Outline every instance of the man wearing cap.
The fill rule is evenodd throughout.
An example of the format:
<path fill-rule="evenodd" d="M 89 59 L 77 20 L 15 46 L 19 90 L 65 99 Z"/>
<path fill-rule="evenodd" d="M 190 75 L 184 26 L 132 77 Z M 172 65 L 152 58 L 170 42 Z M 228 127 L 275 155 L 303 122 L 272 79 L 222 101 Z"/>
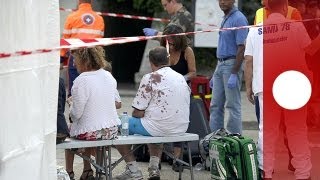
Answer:
<path fill-rule="evenodd" d="M 210 127 L 212 131 L 214 131 L 224 127 L 224 115 L 225 107 L 229 112 L 229 118 L 227 126 L 227 130 L 233 133 L 242 133 L 241 108 L 241 103 L 240 90 L 242 82 L 242 76 L 243 72 L 242 67 L 242 62 L 244 58 L 244 45 L 246 37 L 247 37 L 248 29 L 240 29 L 236 30 L 219 31 L 219 36 L 217 52 L 217 56 L 218 62 L 214 73 L 211 80 L 213 84 L 212 93 L 213 94 L 210 107 Z M 246 17 L 234 6 L 235 0 L 219 0 L 219 5 L 224 14 L 225 15 L 221 24 L 221 28 L 225 28 L 247 26 L 248 24 Z"/>

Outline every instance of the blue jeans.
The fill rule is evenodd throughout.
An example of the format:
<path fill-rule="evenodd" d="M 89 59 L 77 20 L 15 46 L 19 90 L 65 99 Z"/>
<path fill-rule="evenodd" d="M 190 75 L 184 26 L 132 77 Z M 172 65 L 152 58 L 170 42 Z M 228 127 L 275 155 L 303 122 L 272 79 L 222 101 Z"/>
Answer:
<path fill-rule="evenodd" d="M 258 123 L 260 123 L 260 111 L 259 100 L 258 96 L 256 96 L 254 97 L 255 103 L 255 110 Z"/>
<path fill-rule="evenodd" d="M 79 76 L 79 74 L 75 66 L 74 65 L 74 59 L 72 55 L 69 59 L 68 68 L 68 74 L 69 78 L 68 76 L 69 82 L 68 97 L 72 96 L 71 91 L 73 85 L 73 81 Z"/>
<path fill-rule="evenodd" d="M 210 127 L 213 132 L 221 128 L 224 128 L 224 121 L 225 107 L 229 113 L 229 118 L 226 129 L 231 133 L 242 133 L 241 107 L 241 100 L 240 91 L 243 71 L 241 67 L 238 73 L 238 79 L 236 88 L 231 89 L 227 87 L 228 80 L 231 74 L 232 69 L 236 60 L 232 59 L 221 62 L 218 62 L 215 71 L 213 75 L 213 82 L 212 97 L 210 107 Z"/>

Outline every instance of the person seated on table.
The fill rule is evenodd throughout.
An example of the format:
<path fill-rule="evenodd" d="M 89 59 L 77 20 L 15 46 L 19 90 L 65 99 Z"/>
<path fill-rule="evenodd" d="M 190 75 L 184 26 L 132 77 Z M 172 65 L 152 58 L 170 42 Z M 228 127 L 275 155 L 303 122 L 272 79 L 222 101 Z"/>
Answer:
<path fill-rule="evenodd" d="M 161 46 L 166 47 L 169 49 L 170 56 L 169 58 L 169 62 L 170 68 L 174 70 L 184 76 L 185 80 L 189 83 L 191 79 L 196 76 L 196 66 L 194 53 L 191 47 L 189 46 L 188 45 L 188 41 L 187 36 L 183 35 L 181 36 L 175 36 L 163 37 L 160 42 Z M 183 30 L 181 26 L 173 23 L 169 23 L 165 28 L 163 32 L 163 35 L 165 35 L 183 33 Z M 181 143 L 173 143 L 174 149 L 174 156 L 178 159 L 181 155 Z M 172 169 L 177 172 L 179 172 L 179 163 L 175 161 L 174 161 L 172 165 Z"/>
<path fill-rule="evenodd" d="M 75 80 L 72 89 L 72 97 L 67 101 L 70 105 L 70 115 L 73 122 L 70 128 L 70 136 L 82 140 L 98 140 L 113 139 L 117 138 L 118 126 L 121 123 L 118 117 L 114 100 L 117 86 L 117 82 L 110 73 L 102 69 L 105 65 L 105 54 L 102 47 L 97 46 L 92 48 L 82 48 L 77 50 L 73 50 L 72 54 L 75 58 L 75 65 L 80 75 Z M 84 160 L 84 165 L 83 172 L 80 179 L 82 180 L 90 179 L 94 179 L 93 172 L 90 163 Z M 73 167 L 73 155 L 68 149 L 66 152 L 66 167 L 67 171 L 72 178 L 74 178 Z M 90 157 L 91 154 L 95 154 L 92 148 L 85 148 L 83 155 Z"/>
<path fill-rule="evenodd" d="M 182 75 L 176 72 L 169 67 L 169 56 L 165 47 L 157 47 L 149 51 L 149 61 L 151 66 L 152 72 L 143 76 L 138 90 L 132 104 L 133 110 L 132 115 L 129 119 L 129 134 L 139 134 L 147 136 L 170 136 L 183 135 L 187 130 L 189 122 L 190 89 Z M 113 178 L 118 180 L 129 179 L 142 179 L 143 177 L 141 172 L 137 166 L 137 163 L 132 153 L 129 154 L 132 145 L 120 145 L 116 147 L 122 156 L 125 156 L 126 168 L 125 172 Z M 162 144 L 148 144 L 150 154 L 149 169 L 149 179 L 160 179 L 159 163 L 163 148 Z"/>

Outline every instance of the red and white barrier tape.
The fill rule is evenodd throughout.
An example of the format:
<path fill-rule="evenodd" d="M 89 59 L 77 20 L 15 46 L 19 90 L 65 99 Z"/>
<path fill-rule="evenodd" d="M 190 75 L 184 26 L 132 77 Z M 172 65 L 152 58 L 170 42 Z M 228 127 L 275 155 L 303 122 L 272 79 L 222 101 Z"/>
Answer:
<path fill-rule="evenodd" d="M 26 50 L 22 51 L 18 51 L 11 53 L 0 53 L 0 58 L 5 58 L 17 56 L 22 56 L 29 55 L 33 54 L 46 53 L 54 51 L 59 50 L 58 48 L 54 48 L 50 49 L 39 49 L 30 51 Z"/>
<path fill-rule="evenodd" d="M 206 33 L 220 31 L 234 30 L 245 29 L 253 27 L 260 27 L 264 25 L 249 25 L 247 26 L 238 27 L 224 28 L 215 28 L 217 29 L 198 31 L 190 32 L 175 34 L 166 35 L 152 36 L 148 36 L 126 37 L 107 38 L 85 39 L 61 39 L 60 46 L 58 47 L 51 48 L 47 48 L 32 50 L 27 50 L 12 52 L 13 53 L 0 52 L 0 59 L 5 58 L 17 56 L 22 56 L 34 54 L 45 53 L 55 51 L 62 49 L 76 49 L 86 47 L 91 47 L 99 45 L 102 46 L 107 46 L 117 44 L 122 44 L 132 42 L 142 41 L 151 39 L 158 38 L 173 36 L 178 36 L 185 35 L 202 33 Z M 284 23 L 306 22 L 311 21 L 320 20 L 320 18 L 315 18 L 317 19 L 310 19 L 299 21 L 286 22 Z"/>
<path fill-rule="evenodd" d="M 95 12 L 98 13 L 100 15 L 105 16 L 116 17 L 132 19 L 147 20 L 152 21 L 169 22 L 171 21 L 169 19 L 157 18 L 142 16 L 130 15 L 114 13 L 100 12 Z M 68 9 L 64 8 L 60 8 L 59 7 L 60 11 L 73 12 L 77 10 L 75 9 Z M 211 24 L 207 24 L 195 22 L 195 24 L 200 25 L 204 25 L 217 27 L 217 25 Z"/>
<path fill-rule="evenodd" d="M 182 33 L 166 35 L 150 36 L 125 37 L 107 38 L 84 39 L 61 39 L 60 43 L 60 47 L 49 48 L 32 50 L 28 50 L 18 51 L 10 53 L 1 53 L 0 51 L 0 59 L 5 58 L 17 56 L 23 56 L 27 55 L 45 53 L 55 51 L 62 49 L 76 49 L 86 47 L 92 47 L 100 45 L 101 46 L 107 46 L 117 44 L 122 44 L 127 43 L 147 40 L 151 39 L 158 38 L 173 36 L 177 36 L 193 34 L 202 33 L 206 33 L 218 31 L 234 30 L 241 29 L 245 29 L 247 28 L 259 26 L 260 25 L 255 25 L 253 26 L 247 26 L 237 27 L 217 29 L 200 31 Z"/>
<path fill-rule="evenodd" d="M 116 17 L 132 19 L 147 20 L 154 21 L 167 22 L 171 21 L 169 19 L 155 18 L 151 17 L 139 16 L 133 15 L 119 14 L 115 13 L 99 12 L 95 12 L 98 13 L 100 15 L 105 16 Z M 68 9 L 64 8 L 60 8 L 59 7 L 60 11 L 73 12 L 77 10 L 75 9 Z"/>

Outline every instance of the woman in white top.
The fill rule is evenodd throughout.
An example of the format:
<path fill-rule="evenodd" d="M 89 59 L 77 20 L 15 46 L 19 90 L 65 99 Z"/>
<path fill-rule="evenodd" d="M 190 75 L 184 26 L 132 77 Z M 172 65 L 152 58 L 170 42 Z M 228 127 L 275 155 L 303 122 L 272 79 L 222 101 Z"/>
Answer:
<path fill-rule="evenodd" d="M 93 48 L 84 48 L 72 51 L 72 54 L 75 59 L 75 65 L 80 75 L 75 80 L 72 89 L 72 97 L 70 105 L 70 115 L 73 122 L 70 129 L 70 136 L 79 139 L 86 140 L 112 139 L 117 138 L 118 126 L 120 123 L 117 113 L 115 103 L 115 98 L 117 83 L 111 74 L 103 69 L 102 69 L 105 65 L 104 51 L 102 47 L 95 47 Z M 80 179 L 93 179 L 93 173 L 89 162 L 84 160 L 84 168 Z M 66 168 L 70 175 L 73 170 L 73 158 L 70 157 L 70 152 L 66 152 Z M 92 153 L 92 149 L 86 148 L 83 154 L 89 157 Z"/>

